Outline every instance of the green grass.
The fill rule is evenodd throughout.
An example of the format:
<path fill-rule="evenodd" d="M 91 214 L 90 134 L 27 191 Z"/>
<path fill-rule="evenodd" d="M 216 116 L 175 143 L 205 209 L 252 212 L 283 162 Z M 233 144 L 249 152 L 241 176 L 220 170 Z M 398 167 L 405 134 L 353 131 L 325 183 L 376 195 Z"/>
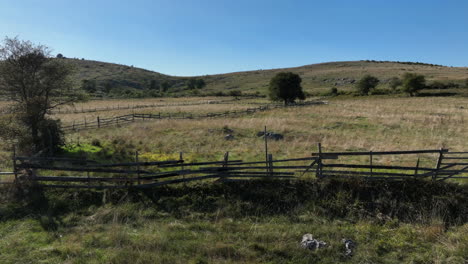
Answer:
<path fill-rule="evenodd" d="M 0 263 L 231 263 L 465 263 L 468 258 L 468 213 L 466 205 L 468 201 L 468 188 L 451 184 L 423 182 L 391 183 L 350 181 L 259 181 L 240 183 L 208 184 L 166 187 L 141 192 L 131 191 L 71 191 L 24 189 L 13 192 L 16 198 L 4 198 L 9 192 L 2 188 L 2 203 L 0 207 Z M 327 248 L 314 252 L 299 248 L 300 237 L 307 232 L 330 244 Z M 353 257 L 343 257 L 344 248 L 341 242 L 341 238 L 351 238 L 359 244 Z"/>

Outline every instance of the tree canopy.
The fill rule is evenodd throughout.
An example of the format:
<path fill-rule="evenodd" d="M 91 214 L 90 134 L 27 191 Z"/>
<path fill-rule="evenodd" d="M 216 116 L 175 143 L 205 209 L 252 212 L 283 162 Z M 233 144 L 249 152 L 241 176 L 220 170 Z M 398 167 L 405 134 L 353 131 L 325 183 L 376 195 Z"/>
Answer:
<path fill-rule="evenodd" d="M 302 89 L 301 84 L 302 80 L 299 75 L 291 72 L 280 72 L 273 77 L 270 81 L 269 88 L 269 98 L 274 101 L 283 101 L 285 105 L 292 103 L 297 99 L 303 100 L 305 99 L 305 95 Z"/>
<path fill-rule="evenodd" d="M 426 81 L 424 76 L 419 74 L 411 73 L 406 73 L 403 77 L 403 83 L 402 87 L 404 92 L 412 96 L 416 95 L 418 92 L 426 87 Z"/>
<path fill-rule="evenodd" d="M 2 46 L 0 46 L 0 58 L 2 62 L 0 65 L 0 94 L 14 102 L 11 113 L 15 114 L 14 120 L 21 126 L 26 128 L 29 138 L 25 134 L 19 141 L 29 142 L 29 144 L 35 152 L 51 147 L 49 145 L 53 143 L 50 139 L 55 132 L 59 127 L 55 120 L 48 120 L 46 117 L 54 108 L 83 99 L 83 94 L 78 90 L 69 77 L 72 72 L 72 68 L 62 60 L 56 59 L 51 57 L 49 50 L 46 46 L 36 45 L 28 41 L 22 41 L 15 38 L 6 38 Z M 47 147 L 44 142 L 48 142 Z"/>
<path fill-rule="evenodd" d="M 380 82 L 379 79 L 371 75 L 365 75 L 358 81 L 356 85 L 358 92 L 362 95 L 368 95 L 370 91 L 371 91 L 376 88 L 376 87 L 379 83 Z"/>

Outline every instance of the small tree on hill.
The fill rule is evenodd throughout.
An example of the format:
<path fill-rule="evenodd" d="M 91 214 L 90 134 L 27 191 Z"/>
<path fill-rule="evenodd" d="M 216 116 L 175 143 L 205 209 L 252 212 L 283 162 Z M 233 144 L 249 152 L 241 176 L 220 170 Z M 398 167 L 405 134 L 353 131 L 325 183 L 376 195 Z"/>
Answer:
<path fill-rule="evenodd" d="M 273 77 L 270 81 L 269 90 L 269 96 L 271 100 L 276 101 L 284 101 L 285 106 L 286 104 L 293 103 L 296 99 L 305 100 L 305 95 L 302 89 L 301 84 L 302 81 L 299 75 L 291 72 L 280 72 Z"/>
<path fill-rule="evenodd" d="M 403 91 L 411 96 L 415 96 L 418 92 L 426 87 L 426 83 L 425 78 L 423 75 L 411 73 L 406 73 L 403 77 Z"/>
<path fill-rule="evenodd" d="M 188 89 L 190 89 L 191 90 L 196 88 L 196 83 L 197 83 L 196 79 L 192 79 L 194 78 L 187 80 L 187 85 Z"/>
<path fill-rule="evenodd" d="M 360 79 L 357 83 L 356 85 L 358 92 L 362 95 L 368 95 L 371 90 L 375 89 L 375 88 L 379 83 L 380 82 L 379 79 L 373 76 L 369 75 L 366 75 Z"/>
<path fill-rule="evenodd" d="M 395 91 L 398 87 L 402 85 L 402 81 L 398 77 L 394 77 L 389 80 L 389 85 L 392 90 Z"/>

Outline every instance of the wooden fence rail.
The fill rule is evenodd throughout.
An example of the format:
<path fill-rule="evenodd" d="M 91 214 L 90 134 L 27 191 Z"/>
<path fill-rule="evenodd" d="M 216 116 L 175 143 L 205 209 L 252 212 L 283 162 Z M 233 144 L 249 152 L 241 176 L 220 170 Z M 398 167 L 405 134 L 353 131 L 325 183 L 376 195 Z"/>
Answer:
<path fill-rule="evenodd" d="M 332 177 L 358 177 L 368 180 L 399 180 L 422 178 L 428 178 L 439 181 L 451 179 L 468 179 L 468 161 L 464 161 L 466 153 L 456 152 L 451 153 L 448 149 L 430 150 L 401 151 L 347 152 L 324 152 L 320 146 L 319 151 L 308 157 L 274 160 L 272 154 L 267 154 L 264 161 L 256 161 L 244 162 L 240 160 L 229 160 L 229 151 L 225 154 L 222 160 L 202 162 L 185 162 L 181 154 L 179 160 L 159 161 L 139 161 L 137 152 L 134 162 L 127 162 L 108 164 L 100 164 L 91 160 L 48 157 L 14 157 L 15 171 L 7 174 L 19 175 L 17 183 L 24 179 L 30 180 L 42 186 L 50 188 L 94 188 L 98 189 L 115 188 L 149 188 L 168 184 L 185 183 L 204 180 L 217 180 L 224 181 L 256 179 L 296 179 L 304 177 L 314 177 L 320 179 Z M 402 159 L 403 163 L 415 161 L 415 166 L 399 165 L 386 165 L 378 164 L 377 156 L 395 155 Z M 348 164 L 342 161 L 338 163 L 329 161 L 350 157 L 354 159 L 367 156 L 369 160 L 369 164 Z M 444 155 L 452 159 L 461 163 L 452 162 L 448 165 L 444 165 Z M 53 176 L 56 171 L 61 171 L 60 176 Z M 425 159 L 424 163 L 421 158 Z"/>
<path fill-rule="evenodd" d="M 82 122 L 77 122 L 75 121 L 71 124 L 62 126 L 62 129 L 67 132 L 73 132 L 86 129 L 93 129 L 126 124 L 138 121 L 165 119 L 203 119 L 208 118 L 231 117 L 235 117 L 273 109 L 289 107 L 300 107 L 314 105 L 326 104 L 326 102 L 320 101 L 310 101 L 287 106 L 275 104 L 265 105 L 253 108 L 248 108 L 244 110 L 237 110 L 203 114 L 181 113 L 161 113 L 155 114 L 139 113 L 135 113 L 119 116 L 106 118 L 98 117 L 92 121 L 86 119 Z"/>
<path fill-rule="evenodd" d="M 238 101 L 237 99 L 230 99 L 228 100 L 208 100 L 196 102 L 188 102 L 174 103 L 158 104 L 154 103 L 150 104 L 141 104 L 135 105 L 125 104 L 114 106 L 100 107 L 90 108 L 86 108 L 80 107 L 82 108 L 66 109 L 58 109 L 53 111 L 53 114 L 71 114 L 88 113 L 109 111 L 138 109 L 149 108 L 171 107 L 178 106 L 190 106 L 212 104 L 223 104 Z"/>

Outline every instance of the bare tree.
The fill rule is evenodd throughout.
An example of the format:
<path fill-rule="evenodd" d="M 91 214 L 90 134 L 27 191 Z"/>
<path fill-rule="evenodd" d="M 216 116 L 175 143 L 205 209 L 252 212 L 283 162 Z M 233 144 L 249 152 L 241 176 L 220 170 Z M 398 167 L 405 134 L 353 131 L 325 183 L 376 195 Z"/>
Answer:
<path fill-rule="evenodd" d="M 28 41 L 22 41 L 17 38 L 10 38 L 6 37 L 0 49 L 0 94 L 10 100 L 14 102 L 12 109 L 20 123 L 28 129 L 33 151 L 41 151 L 44 147 L 44 138 L 50 138 L 50 135 L 44 135 L 44 133 L 50 133 L 44 126 L 50 126 L 53 122 L 47 119 L 47 115 L 51 113 L 51 110 L 59 106 L 72 103 L 82 99 L 82 93 L 76 88 L 71 79 L 72 68 L 62 60 L 52 58 L 48 47 L 41 45 L 36 45 Z"/>

